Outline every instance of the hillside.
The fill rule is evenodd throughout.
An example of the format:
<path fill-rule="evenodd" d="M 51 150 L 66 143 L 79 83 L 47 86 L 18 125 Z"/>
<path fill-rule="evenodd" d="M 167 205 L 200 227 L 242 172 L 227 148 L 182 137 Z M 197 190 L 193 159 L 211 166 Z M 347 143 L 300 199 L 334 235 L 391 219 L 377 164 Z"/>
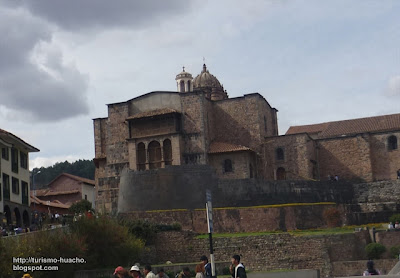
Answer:
<path fill-rule="evenodd" d="M 94 179 L 95 170 L 95 166 L 92 160 L 79 160 L 72 163 L 67 161 L 63 162 L 59 162 L 53 165 L 48 167 L 34 168 L 31 173 L 37 173 L 34 178 L 34 185 L 36 189 L 42 188 L 44 187 L 55 178 L 62 173 L 67 173 L 78 176 L 90 179 Z"/>

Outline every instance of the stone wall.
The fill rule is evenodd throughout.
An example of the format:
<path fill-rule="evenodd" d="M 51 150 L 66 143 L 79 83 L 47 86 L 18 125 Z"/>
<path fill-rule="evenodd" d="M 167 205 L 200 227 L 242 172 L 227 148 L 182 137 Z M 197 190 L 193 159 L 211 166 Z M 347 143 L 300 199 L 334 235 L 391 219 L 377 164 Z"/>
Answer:
<path fill-rule="evenodd" d="M 366 265 L 368 260 L 359 260 L 357 261 L 344 261 L 332 262 L 332 277 L 358 276 L 362 276 L 363 272 L 367 269 Z M 399 260 L 393 259 L 382 259 L 380 260 L 374 260 L 375 268 L 379 270 L 383 275 L 388 274 L 398 261 Z"/>
<path fill-rule="evenodd" d="M 386 248 L 389 251 L 391 247 L 396 246 L 400 246 L 400 231 L 389 231 L 383 232 L 385 231 L 380 231 L 376 233 L 375 234 L 376 242 L 383 244 Z"/>
<path fill-rule="evenodd" d="M 218 238 L 214 238 L 214 253 L 217 261 L 228 261 L 233 254 L 241 254 L 243 262 L 249 270 L 257 271 L 279 269 L 320 269 L 322 277 L 328 277 L 332 274 L 331 262 L 338 258 L 358 260 L 366 258 L 362 248 L 365 244 L 364 237 L 358 233 L 354 234 L 324 236 L 292 236 L 288 234 L 282 234 L 238 237 Z M 196 235 L 188 232 L 164 232 L 158 234 L 154 250 L 157 261 L 149 263 L 164 263 L 171 260 L 173 263 L 198 261 L 201 255 L 208 254 L 209 241 L 205 238 L 196 238 Z"/>
<path fill-rule="evenodd" d="M 277 180 L 277 169 L 281 167 L 285 170 L 287 180 L 305 180 L 316 179 L 318 178 L 317 159 L 315 149 L 315 142 L 306 134 L 297 134 L 293 135 L 288 135 L 277 137 L 266 138 L 265 147 L 266 171 L 268 180 Z M 283 149 L 283 159 L 278 159 L 277 154 L 277 149 L 279 148 Z"/>
<path fill-rule="evenodd" d="M 183 164 L 206 164 L 207 157 L 206 142 L 207 132 L 205 116 L 205 102 L 207 102 L 203 93 L 186 93 L 181 95 L 181 100 L 182 112 L 184 115 L 182 118 L 182 128 L 183 132 L 182 136 L 183 140 Z"/>
<path fill-rule="evenodd" d="M 391 181 L 385 181 L 366 183 L 362 183 L 354 184 L 354 203 L 385 203 L 392 202 L 396 203 L 399 202 L 400 190 L 400 180 L 393 180 Z"/>
<path fill-rule="evenodd" d="M 216 141 L 229 142 L 234 144 L 246 146 L 259 153 L 261 153 L 262 134 L 273 134 L 274 125 L 272 123 L 271 114 L 275 113 L 262 96 L 258 94 L 249 94 L 242 97 L 229 99 L 213 102 L 213 114 L 214 123 L 212 124 L 213 132 Z M 264 116 L 266 116 L 267 124 L 267 132 L 265 132 Z M 265 104 L 261 106 L 260 101 Z"/>
<path fill-rule="evenodd" d="M 247 152 L 234 152 L 214 154 L 209 154 L 209 165 L 214 168 L 219 178 L 224 179 L 239 179 L 254 178 L 256 174 L 256 159 L 254 153 L 246 151 Z M 224 161 L 227 159 L 231 160 L 232 164 L 232 172 L 225 172 Z M 250 171 L 252 173 L 252 177 L 251 175 Z"/>
<path fill-rule="evenodd" d="M 330 139 L 318 140 L 318 159 L 320 170 L 320 174 L 321 180 L 327 179 L 328 175 L 338 175 L 340 179 L 372 181 L 373 179 L 370 153 L 369 134 L 364 134 L 351 137 L 343 137 Z"/>
<path fill-rule="evenodd" d="M 219 233 L 246 232 L 274 231 L 284 231 L 289 230 L 318 228 L 326 225 L 323 215 L 324 209 L 336 206 L 331 204 L 316 204 L 307 206 L 299 205 L 291 205 L 279 207 L 258 207 L 236 208 L 215 208 L 213 211 L 213 220 L 214 232 Z M 207 233 L 206 213 L 205 209 L 189 210 L 175 210 L 139 212 L 139 211 L 120 214 L 122 216 L 131 219 L 139 219 L 159 224 L 170 224 L 177 223 L 181 224 L 183 230 L 187 230 L 202 233 Z"/>
<path fill-rule="evenodd" d="M 206 189 L 211 189 L 213 196 L 213 206 L 218 207 L 234 207 L 292 203 L 309 203 L 324 202 L 351 203 L 353 199 L 353 188 L 351 184 L 346 182 L 332 182 L 294 181 L 273 181 L 269 182 L 256 179 L 218 179 L 213 168 L 208 165 L 185 165 L 181 166 L 169 166 L 165 168 L 146 171 L 122 171 L 121 176 L 118 212 L 153 210 L 186 209 L 204 208 Z M 115 182 L 119 176 L 115 176 Z"/>
<path fill-rule="evenodd" d="M 400 148 L 393 150 L 388 150 L 388 140 L 389 136 L 393 135 L 397 136 L 398 140 L 398 146 L 400 146 L 400 132 L 391 132 L 393 133 L 375 134 L 371 135 L 371 159 L 373 175 L 375 180 L 395 180 L 397 177 L 396 172 L 400 167 Z"/>

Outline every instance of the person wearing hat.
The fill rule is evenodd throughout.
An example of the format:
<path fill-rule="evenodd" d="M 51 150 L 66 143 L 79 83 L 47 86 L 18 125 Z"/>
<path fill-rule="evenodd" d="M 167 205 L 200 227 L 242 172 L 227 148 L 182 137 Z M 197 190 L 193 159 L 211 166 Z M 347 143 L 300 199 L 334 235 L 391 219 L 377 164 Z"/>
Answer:
<path fill-rule="evenodd" d="M 128 278 L 130 277 L 128 271 L 121 266 L 118 266 L 115 270 L 113 274 L 114 277 L 117 278 Z"/>
<path fill-rule="evenodd" d="M 204 255 L 202 256 L 201 256 L 200 260 L 204 265 L 205 272 L 204 273 L 205 278 L 211 278 L 212 276 L 211 268 L 211 264 L 208 262 L 208 258 Z"/>
<path fill-rule="evenodd" d="M 137 278 L 140 277 L 140 270 L 138 266 L 136 265 L 135 265 L 131 267 L 130 272 L 131 277 Z"/>

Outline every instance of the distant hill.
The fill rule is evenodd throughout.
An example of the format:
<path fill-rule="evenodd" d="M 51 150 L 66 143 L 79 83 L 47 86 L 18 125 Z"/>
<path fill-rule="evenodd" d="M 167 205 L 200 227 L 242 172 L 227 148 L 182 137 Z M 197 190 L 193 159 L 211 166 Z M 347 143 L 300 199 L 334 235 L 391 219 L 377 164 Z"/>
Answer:
<path fill-rule="evenodd" d="M 34 188 L 37 189 L 43 188 L 55 178 L 62 173 L 67 173 L 85 178 L 92 179 L 94 180 L 95 170 L 95 166 L 92 160 L 79 160 L 72 163 L 67 161 L 63 162 L 59 162 L 53 165 L 48 167 L 35 168 L 31 171 L 34 173 L 39 173 L 34 176 Z"/>

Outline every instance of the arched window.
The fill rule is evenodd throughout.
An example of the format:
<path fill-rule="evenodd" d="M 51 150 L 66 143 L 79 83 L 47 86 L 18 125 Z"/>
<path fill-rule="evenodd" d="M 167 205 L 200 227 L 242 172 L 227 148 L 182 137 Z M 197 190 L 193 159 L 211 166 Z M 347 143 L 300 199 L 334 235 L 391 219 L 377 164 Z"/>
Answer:
<path fill-rule="evenodd" d="M 276 176 L 277 180 L 286 180 L 286 172 L 285 168 L 281 167 L 279 167 L 276 172 Z"/>
<path fill-rule="evenodd" d="M 181 81 L 180 82 L 180 92 L 185 92 L 185 84 L 183 80 Z"/>
<path fill-rule="evenodd" d="M 163 142 L 163 155 L 165 163 L 165 165 L 172 165 L 172 151 L 171 140 L 169 139 L 165 139 Z"/>
<path fill-rule="evenodd" d="M 393 135 L 388 137 L 388 149 L 389 151 L 397 149 L 398 147 L 397 137 Z"/>
<path fill-rule="evenodd" d="M 7 225 L 11 225 L 12 224 L 11 211 L 9 207 L 10 206 L 5 205 L 7 206 L 4 206 L 4 213 L 7 223 Z"/>
<path fill-rule="evenodd" d="M 14 210 L 15 220 L 16 218 L 16 223 L 17 227 L 21 227 L 22 225 L 21 216 L 20 212 L 18 208 L 15 208 Z"/>
<path fill-rule="evenodd" d="M 23 216 L 23 223 L 26 228 L 30 226 L 29 215 L 27 211 L 25 210 L 24 209 Z"/>
<path fill-rule="evenodd" d="M 233 162 L 229 159 L 226 159 L 224 162 L 224 171 L 225 173 L 229 172 L 233 172 L 232 163 Z"/>
<path fill-rule="evenodd" d="M 276 151 L 276 160 L 284 160 L 284 152 L 283 148 L 277 148 Z"/>
<path fill-rule="evenodd" d="M 254 176 L 253 171 L 253 166 L 250 162 L 249 168 L 250 174 L 250 178 L 253 178 L 253 174 Z"/>
<path fill-rule="evenodd" d="M 188 79 L 187 86 L 187 92 L 190 92 L 191 85 L 191 81 L 189 80 Z"/>
<path fill-rule="evenodd" d="M 137 168 L 140 172 L 140 170 L 145 170 L 146 168 L 146 155 L 145 144 L 141 142 L 137 146 Z"/>
<path fill-rule="evenodd" d="M 152 169 L 161 168 L 161 150 L 160 143 L 156 141 L 151 141 L 148 146 L 149 160 L 149 168 Z"/>

